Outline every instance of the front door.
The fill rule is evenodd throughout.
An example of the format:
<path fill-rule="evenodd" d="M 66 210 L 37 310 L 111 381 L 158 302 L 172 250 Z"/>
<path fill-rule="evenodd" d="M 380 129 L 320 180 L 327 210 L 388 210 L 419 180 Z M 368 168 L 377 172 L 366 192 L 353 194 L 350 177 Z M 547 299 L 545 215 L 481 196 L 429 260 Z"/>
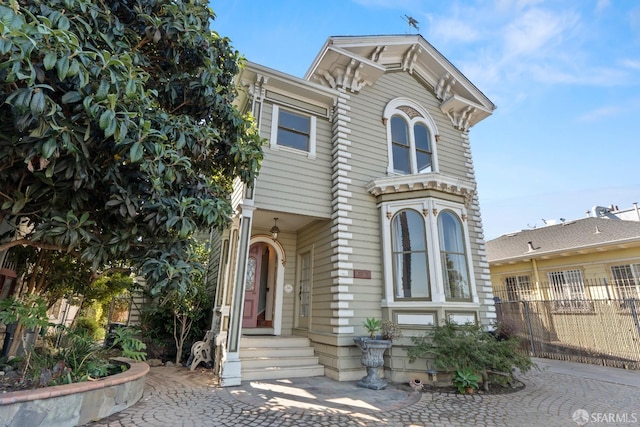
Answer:
<path fill-rule="evenodd" d="M 269 266 L 275 263 L 275 254 L 266 243 L 259 242 L 254 244 L 250 247 L 245 286 L 245 295 L 243 317 L 243 328 L 272 327 L 273 295 L 272 291 L 273 287 L 273 275 Z"/>

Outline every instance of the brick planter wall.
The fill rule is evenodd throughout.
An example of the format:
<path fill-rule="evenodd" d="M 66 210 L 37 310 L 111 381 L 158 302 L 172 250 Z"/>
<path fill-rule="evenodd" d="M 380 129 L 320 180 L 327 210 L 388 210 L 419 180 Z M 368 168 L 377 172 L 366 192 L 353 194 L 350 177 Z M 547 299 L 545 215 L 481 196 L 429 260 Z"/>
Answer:
<path fill-rule="evenodd" d="M 149 366 L 145 363 L 136 363 L 126 359 L 117 358 L 116 361 L 130 366 L 125 372 L 103 378 L 99 380 L 49 387 L 0 394 L 0 425 L 10 427 L 39 426 L 54 427 L 59 426 L 64 427 L 81 425 L 110 415 L 123 410 L 135 404 L 143 395 L 145 377 L 149 370 Z"/>

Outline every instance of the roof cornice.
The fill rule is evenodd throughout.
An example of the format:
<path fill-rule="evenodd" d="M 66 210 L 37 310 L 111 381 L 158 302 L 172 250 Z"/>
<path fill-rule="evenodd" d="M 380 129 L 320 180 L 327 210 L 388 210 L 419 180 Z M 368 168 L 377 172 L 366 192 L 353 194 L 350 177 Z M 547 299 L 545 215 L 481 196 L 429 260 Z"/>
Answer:
<path fill-rule="evenodd" d="M 387 71 L 404 71 L 413 75 L 420 81 L 430 86 L 437 98 L 441 101 L 440 108 L 456 128 L 465 131 L 478 122 L 492 114 L 496 107 L 486 96 L 438 51 L 420 35 L 394 35 L 385 36 L 330 37 L 327 41 L 307 72 L 304 78 L 309 81 L 314 81 L 331 88 L 340 88 L 357 93 L 365 86 L 374 84 L 377 79 Z"/>

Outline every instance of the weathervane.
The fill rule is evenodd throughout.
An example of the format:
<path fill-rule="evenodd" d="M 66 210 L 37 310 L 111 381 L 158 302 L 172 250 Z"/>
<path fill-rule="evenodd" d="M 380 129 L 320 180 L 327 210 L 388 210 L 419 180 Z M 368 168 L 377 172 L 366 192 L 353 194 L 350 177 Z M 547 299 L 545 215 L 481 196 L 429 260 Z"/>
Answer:
<path fill-rule="evenodd" d="M 419 22 L 417 20 L 410 16 L 406 15 L 404 15 L 403 20 L 405 20 L 408 24 L 410 27 L 414 27 L 418 32 L 419 30 L 419 25 L 418 27 Z"/>

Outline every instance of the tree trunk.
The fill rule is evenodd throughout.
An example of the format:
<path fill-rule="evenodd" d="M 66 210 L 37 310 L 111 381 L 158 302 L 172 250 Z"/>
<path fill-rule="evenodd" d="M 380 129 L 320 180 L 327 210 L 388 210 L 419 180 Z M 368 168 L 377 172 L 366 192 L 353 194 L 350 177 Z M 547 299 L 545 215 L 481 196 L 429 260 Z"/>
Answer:
<path fill-rule="evenodd" d="M 12 341 L 10 346 L 8 352 L 6 352 L 7 357 L 16 356 L 19 347 L 22 341 L 22 336 L 25 331 L 25 327 L 18 323 L 13 334 Z"/>
<path fill-rule="evenodd" d="M 176 345 L 177 354 L 176 355 L 176 365 L 181 364 L 181 357 L 185 339 L 189 332 L 191 327 L 192 321 L 188 316 L 183 316 L 174 314 L 174 338 Z M 178 335 L 177 326 L 178 323 L 180 323 L 180 330 Z"/>

